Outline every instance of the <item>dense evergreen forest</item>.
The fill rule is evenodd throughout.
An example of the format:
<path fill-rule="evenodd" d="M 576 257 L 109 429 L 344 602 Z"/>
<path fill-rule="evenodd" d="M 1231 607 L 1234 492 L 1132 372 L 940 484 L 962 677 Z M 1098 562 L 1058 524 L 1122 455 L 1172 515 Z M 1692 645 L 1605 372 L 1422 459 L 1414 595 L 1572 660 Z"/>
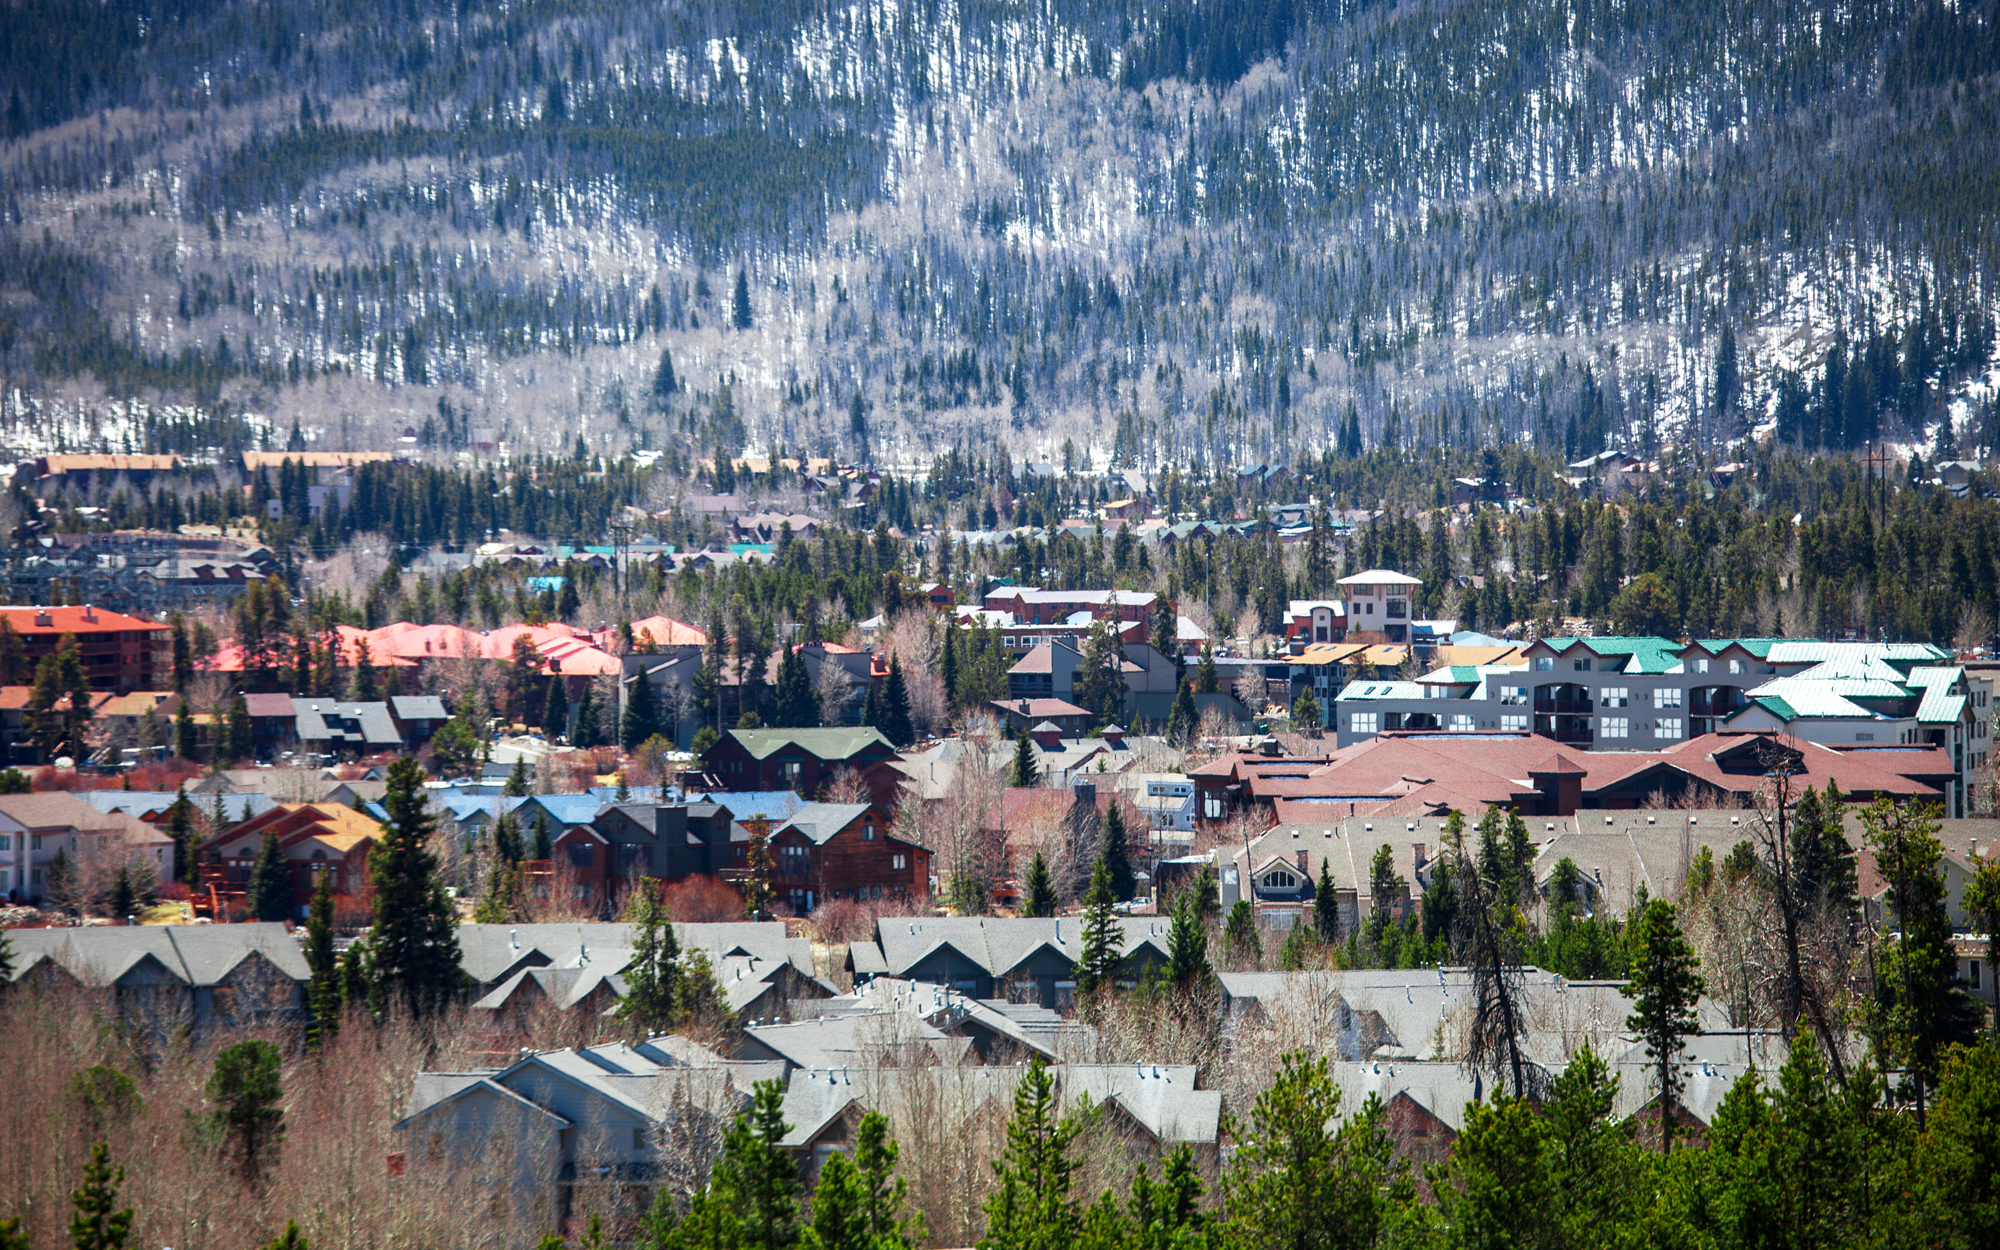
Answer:
<path fill-rule="evenodd" d="M 227 449 L 300 421 L 325 446 L 414 432 L 439 452 L 497 443 L 514 453 L 674 446 L 691 455 L 764 446 L 920 463 L 950 445 L 1044 455 L 1064 439 L 1139 466 L 1300 459 L 1322 451 L 1531 445 L 1571 460 L 1609 445 L 1650 452 L 1684 438 L 1718 448 L 1761 426 L 1800 448 L 1844 450 L 1887 438 L 1947 454 L 1992 443 L 2000 37 L 1993 0 L 1691 6 L 1634 0 L 1499 0 L 1488 4 L 1270 0 L 1240 5 L 1096 3 L 562 3 L 28 0 L 0 12 L 5 87 L 0 240 L 0 439 L 24 446 L 139 448 L 166 418 Z"/>

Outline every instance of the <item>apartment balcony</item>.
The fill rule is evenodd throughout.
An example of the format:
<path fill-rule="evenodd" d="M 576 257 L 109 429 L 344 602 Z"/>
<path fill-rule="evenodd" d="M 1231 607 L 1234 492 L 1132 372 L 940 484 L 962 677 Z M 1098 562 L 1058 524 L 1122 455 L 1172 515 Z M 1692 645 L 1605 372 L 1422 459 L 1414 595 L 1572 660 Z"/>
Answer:
<path fill-rule="evenodd" d="M 1534 702 L 1534 711 L 1541 715 L 1592 715 L 1595 711 L 1594 701 L 1589 698 L 1550 698 L 1538 696 Z"/>

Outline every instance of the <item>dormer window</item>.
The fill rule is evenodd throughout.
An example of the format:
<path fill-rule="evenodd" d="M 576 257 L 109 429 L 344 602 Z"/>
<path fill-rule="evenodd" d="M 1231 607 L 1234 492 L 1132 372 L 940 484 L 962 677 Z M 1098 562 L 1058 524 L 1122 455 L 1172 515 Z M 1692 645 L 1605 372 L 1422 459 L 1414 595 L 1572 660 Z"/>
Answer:
<path fill-rule="evenodd" d="M 1263 881 L 1264 888 L 1271 890 L 1292 890 L 1297 888 L 1297 879 L 1291 872 L 1283 870 L 1273 870 L 1266 875 Z"/>

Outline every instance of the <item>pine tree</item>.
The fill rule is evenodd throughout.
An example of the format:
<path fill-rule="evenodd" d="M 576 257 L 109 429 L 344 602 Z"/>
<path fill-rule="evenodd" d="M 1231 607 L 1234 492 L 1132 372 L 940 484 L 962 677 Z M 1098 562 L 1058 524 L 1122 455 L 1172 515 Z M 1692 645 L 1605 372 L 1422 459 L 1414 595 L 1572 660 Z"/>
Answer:
<path fill-rule="evenodd" d="M 1042 853 L 1037 851 L 1032 861 L 1027 878 L 1022 913 L 1023 917 L 1038 918 L 1050 918 L 1055 916 L 1058 904 L 1058 899 L 1049 867 Z"/>
<path fill-rule="evenodd" d="M 1033 788 L 1039 785 L 1040 771 L 1031 740 L 1025 732 L 1017 741 L 1016 751 L 1009 770 L 1009 784 L 1017 788 Z"/>
<path fill-rule="evenodd" d="M 245 697 L 239 692 L 231 701 L 226 717 L 226 727 L 232 761 L 251 755 L 253 751 L 253 739 L 251 723 Z"/>
<path fill-rule="evenodd" d="M 1076 994 L 1081 1001 L 1114 988 L 1116 975 L 1122 956 L 1124 934 L 1113 909 L 1115 898 L 1109 864 L 1101 855 L 1094 866 L 1090 884 L 1084 896 L 1083 934 L 1073 973 Z"/>
<path fill-rule="evenodd" d="M 502 792 L 505 797 L 527 797 L 530 789 L 530 779 L 525 761 L 525 756 L 517 756 Z"/>
<path fill-rule="evenodd" d="M 1313 736 L 1319 736 L 1325 727 L 1320 704 L 1310 690 L 1303 690 L 1293 705 L 1292 720 L 1295 730 Z"/>
<path fill-rule="evenodd" d="M 178 758 L 194 760 L 198 747 L 196 730 L 192 719 L 190 701 L 184 694 L 179 700 L 174 717 L 174 751 Z"/>
<path fill-rule="evenodd" d="M 1336 889 L 1330 874 L 1329 859 L 1322 858 L 1320 875 L 1315 887 L 1313 914 L 1315 926 L 1322 941 L 1330 946 L 1340 942 L 1340 922 Z"/>
<path fill-rule="evenodd" d="M 812 685 L 801 647 L 787 648 L 780 661 L 774 693 L 773 720 L 776 727 L 793 728 L 817 727 L 821 721 L 817 694 Z"/>
<path fill-rule="evenodd" d="M 634 895 L 635 904 L 627 920 L 636 927 L 632 959 L 623 972 L 627 988 L 614 1013 L 633 1042 L 668 1031 L 675 1024 L 677 991 L 680 978 L 679 949 L 675 931 L 660 898 L 657 886 L 650 879 L 642 879 Z"/>
<path fill-rule="evenodd" d="M 1017 1087 L 1003 1157 L 995 1166 L 998 1184 L 985 1203 L 988 1232 L 978 1243 L 979 1250 L 1061 1250 L 1074 1244 L 1083 1224 L 1081 1209 L 1070 1196 L 1076 1164 L 1070 1153 L 1080 1125 L 1074 1120 L 1058 1118 L 1053 1080 L 1044 1059 L 1036 1053 Z"/>
<path fill-rule="evenodd" d="M 1919 1132 L 1926 1123 L 1928 1090 L 1938 1078 L 1948 1025 L 1948 998 L 1956 964 L 1952 951 L 1952 926 L 1947 909 L 1947 888 L 1939 866 L 1942 850 L 1935 807 L 1901 806 L 1883 797 L 1861 812 L 1861 820 L 1894 916 L 1893 941 L 1886 939 L 1876 958 L 1876 996 L 1867 1026 L 1885 1071 L 1900 1070 L 1906 1074 L 1904 1093 L 1913 1098 Z"/>
<path fill-rule="evenodd" d="M 947 628 L 941 649 L 939 675 L 944 691 L 948 711 L 955 712 L 960 705 L 959 682 L 960 653 L 965 644 L 964 631 L 957 628 Z"/>
<path fill-rule="evenodd" d="M 632 751 L 659 731 L 659 720 L 655 693 L 651 682 L 642 672 L 626 683 L 626 706 L 620 720 L 619 744 L 626 751 Z"/>
<path fill-rule="evenodd" d="M 288 1220 L 285 1229 L 271 1242 L 266 1245 L 262 1250 L 311 1250 L 309 1239 L 293 1220 Z"/>
<path fill-rule="evenodd" d="M 598 711 L 594 695 L 594 682 L 585 685 L 575 704 L 574 727 L 570 733 L 571 745 L 585 749 L 602 744 Z"/>
<path fill-rule="evenodd" d="M 70 1195 L 74 1210 L 69 1229 L 73 1250 L 124 1250 L 134 1214 L 131 1208 L 117 1210 L 118 1190 L 124 1179 L 124 1168 L 112 1166 L 107 1144 L 101 1141 L 92 1144 L 89 1161 L 85 1165 L 82 1185 Z"/>
<path fill-rule="evenodd" d="M 892 653 L 888 673 L 883 689 L 883 696 L 877 710 L 881 722 L 877 727 L 899 750 L 908 746 L 915 740 L 909 693 L 898 656 Z"/>
<path fill-rule="evenodd" d="M 337 955 L 334 943 L 334 907 L 331 872 L 320 872 L 309 907 L 304 954 L 311 975 L 306 994 L 306 1003 L 311 1020 L 308 1042 L 314 1050 L 321 1049 L 338 1033 L 341 1010 L 341 989 Z"/>
<path fill-rule="evenodd" d="M 852 1158 L 838 1151 L 829 1157 L 813 1193 L 810 1225 L 803 1231 L 802 1244 L 809 1250 L 913 1250 L 923 1237 L 921 1216 L 903 1214 L 909 1182 L 901 1178 L 891 1179 L 900 1150 L 888 1134 L 888 1120 L 880 1111 L 868 1111 L 857 1128 Z"/>
<path fill-rule="evenodd" d="M 1684 1082 L 1677 1063 L 1684 1037 L 1702 1032 L 1695 1006 L 1706 989 L 1698 971 L 1699 962 L 1681 932 L 1675 907 L 1662 898 L 1649 900 L 1635 927 L 1636 954 L 1629 981 L 1619 991 L 1635 1003 L 1626 1026 L 1643 1041 L 1648 1057 L 1656 1063 L 1661 1152 L 1670 1153 L 1676 1100 Z"/>
<path fill-rule="evenodd" d="M 766 920 L 774 894 L 771 882 L 773 867 L 769 846 L 770 822 L 759 814 L 745 823 L 748 834 L 748 847 L 746 853 L 746 869 L 743 886 L 745 917 L 752 920 Z"/>
<path fill-rule="evenodd" d="M 291 874 L 275 833 L 267 832 L 263 838 L 258 857 L 252 871 L 247 900 L 249 911 L 256 920 L 268 922 L 282 922 L 290 917 L 292 888 Z"/>
<path fill-rule="evenodd" d="M 545 734 L 552 739 L 562 736 L 568 732 L 569 707 L 564 678 L 559 675 L 550 675 L 548 689 L 543 709 L 542 724 Z"/>
<path fill-rule="evenodd" d="M 194 806 L 187 796 L 185 781 L 177 787 L 176 799 L 167 812 L 167 832 L 174 841 L 176 874 L 183 880 L 192 883 L 198 880 L 198 868 L 196 858 L 197 843 Z"/>
<path fill-rule="evenodd" d="M 1100 854 L 1108 868 L 1114 897 L 1119 902 L 1130 902 L 1136 890 L 1136 882 L 1129 854 L 1127 825 L 1121 800 L 1114 795 L 1107 807 L 1100 838 Z"/>
<path fill-rule="evenodd" d="M 730 1205 L 737 1234 L 726 1243 L 744 1250 L 791 1250 L 798 1242 L 798 1169 L 789 1150 L 781 1144 L 789 1128 L 783 1119 L 784 1082 L 775 1080 L 755 1083 L 749 1109 L 738 1117 L 727 1135 L 712 1174 L 709 1193 Z"/>
<path fill-rule="evenodd" d="M 531 859 L 538 861 L 549 861 L 553 856 L 553 837 L 545 814 L 538 814 L 532 832 Z"/>
<path fill-rule="evenodd" d="M 1252 906 L 1247 898 L 1239 898 L 1231 908 L 1224 930 L 1224 945 L 1230 959 L 1235 962 L 1245 964 L 1254 969 L 1261 966 L 1262 946 L 1257 934 Z"/>
<path fill-rule="evenodd" d="M 732 326 L 739 331 L 752 329 L 752 311 L 747 276 L 747 266 L 739 266 L 736 279 L 732 303 Z"/>
<path fill-rule="evenodd" d="M 1193 681 L 1185 675 L 1178 681 L 1165 732 L 1166 739 L 1172 747 L 1184 751 L 1193 745 L 1198 729 L 1199 717 L 1193 694 Z"/>
<path fill-rule="evenodd" d="M 1201 915 L 1199 900 L 1193 891 L 1186 891 L 1179 896 L 1173 909 L 1168 936 L 1168 976 L 1177 992 L 1186 995 L 1206 985 L 1213 974 L 1207 955 L 1208 936 L 1206 926 Z"/>
<path fill-rule="evenodd" d="M 259 1191 L 276 1165 L 279 1150 L 286 1135 L 280 1052 L 272 1042 L 255 1039 L 234 1044 L 220 1051 L 204 1093 L 215 1108 L 208 1119 L 209 1128 L 222 1151 L 247 1187 Z"/>
<path fill-rule="evenodd" d="M 370 1006 L 379 1015 L 398 1005 L 420 1021 L 439 1010 L 459 989 L 462 979 L 454 910 L 436 874 L 438 861 L 428 847 L 433 825 L 422 789 L 423 773 L 412 757 L 404 756 L 391 765 L 383 804 L 390 818 L 368 861 L 375 898 L 375 922 L 368 937 L 371 984 Z"/>
<path fill-rule="evenodd" d="M 1196 693 L 1205 694 L 1220 693 L 1220 680 L 1219 669 L 1214 660 L 1212 649 L 1208 643 L 1204 643 L 1202 654 L 1197 668 L 1196 685 Z"/>

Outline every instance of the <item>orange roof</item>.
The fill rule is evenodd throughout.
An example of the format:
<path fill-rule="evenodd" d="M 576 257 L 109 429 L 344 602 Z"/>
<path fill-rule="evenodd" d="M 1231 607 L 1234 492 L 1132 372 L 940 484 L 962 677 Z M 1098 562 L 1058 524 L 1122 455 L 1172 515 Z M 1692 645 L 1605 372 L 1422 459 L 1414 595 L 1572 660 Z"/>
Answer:
<path fill-rule="evenodd" d="M 67 634 L 85 635 L 116 631 L 167 631 L 169 625 L 85 605 L 80 607 L 0 607 L 0 618 L 5 619 L 16 633 L 26 636 L 43 636 Z"/>
<path fill-rule="evenodd" d="M 247 451 L 242 453 L 244 468 L 252 472 L 265 468 L 278 468 L 286 459 L 310 467 L 342 467 L 373 462 L 387 462 L 393 459 L 391 453 L 378 451 L 366 452 L 302 451 L 278 452 Z"/>
<path fill-rule="evenodd" d="M 44 475 L 55 475 L 75 471 L 157 471 L 176 470 L 182 467 L 181 457 L 173 454 L 58 454 L 38 458 L 38 467 Z"/>
<path fill-rule="evenodd" d="M 708 640 L 705 632 L 684 622 L 662 615 L 654 615 L 631 623 L 632 636 L 638 642 L 642 633 L 650 634 L 655 644 L 665 646 L 688 645 L 706 645 Z"/>

